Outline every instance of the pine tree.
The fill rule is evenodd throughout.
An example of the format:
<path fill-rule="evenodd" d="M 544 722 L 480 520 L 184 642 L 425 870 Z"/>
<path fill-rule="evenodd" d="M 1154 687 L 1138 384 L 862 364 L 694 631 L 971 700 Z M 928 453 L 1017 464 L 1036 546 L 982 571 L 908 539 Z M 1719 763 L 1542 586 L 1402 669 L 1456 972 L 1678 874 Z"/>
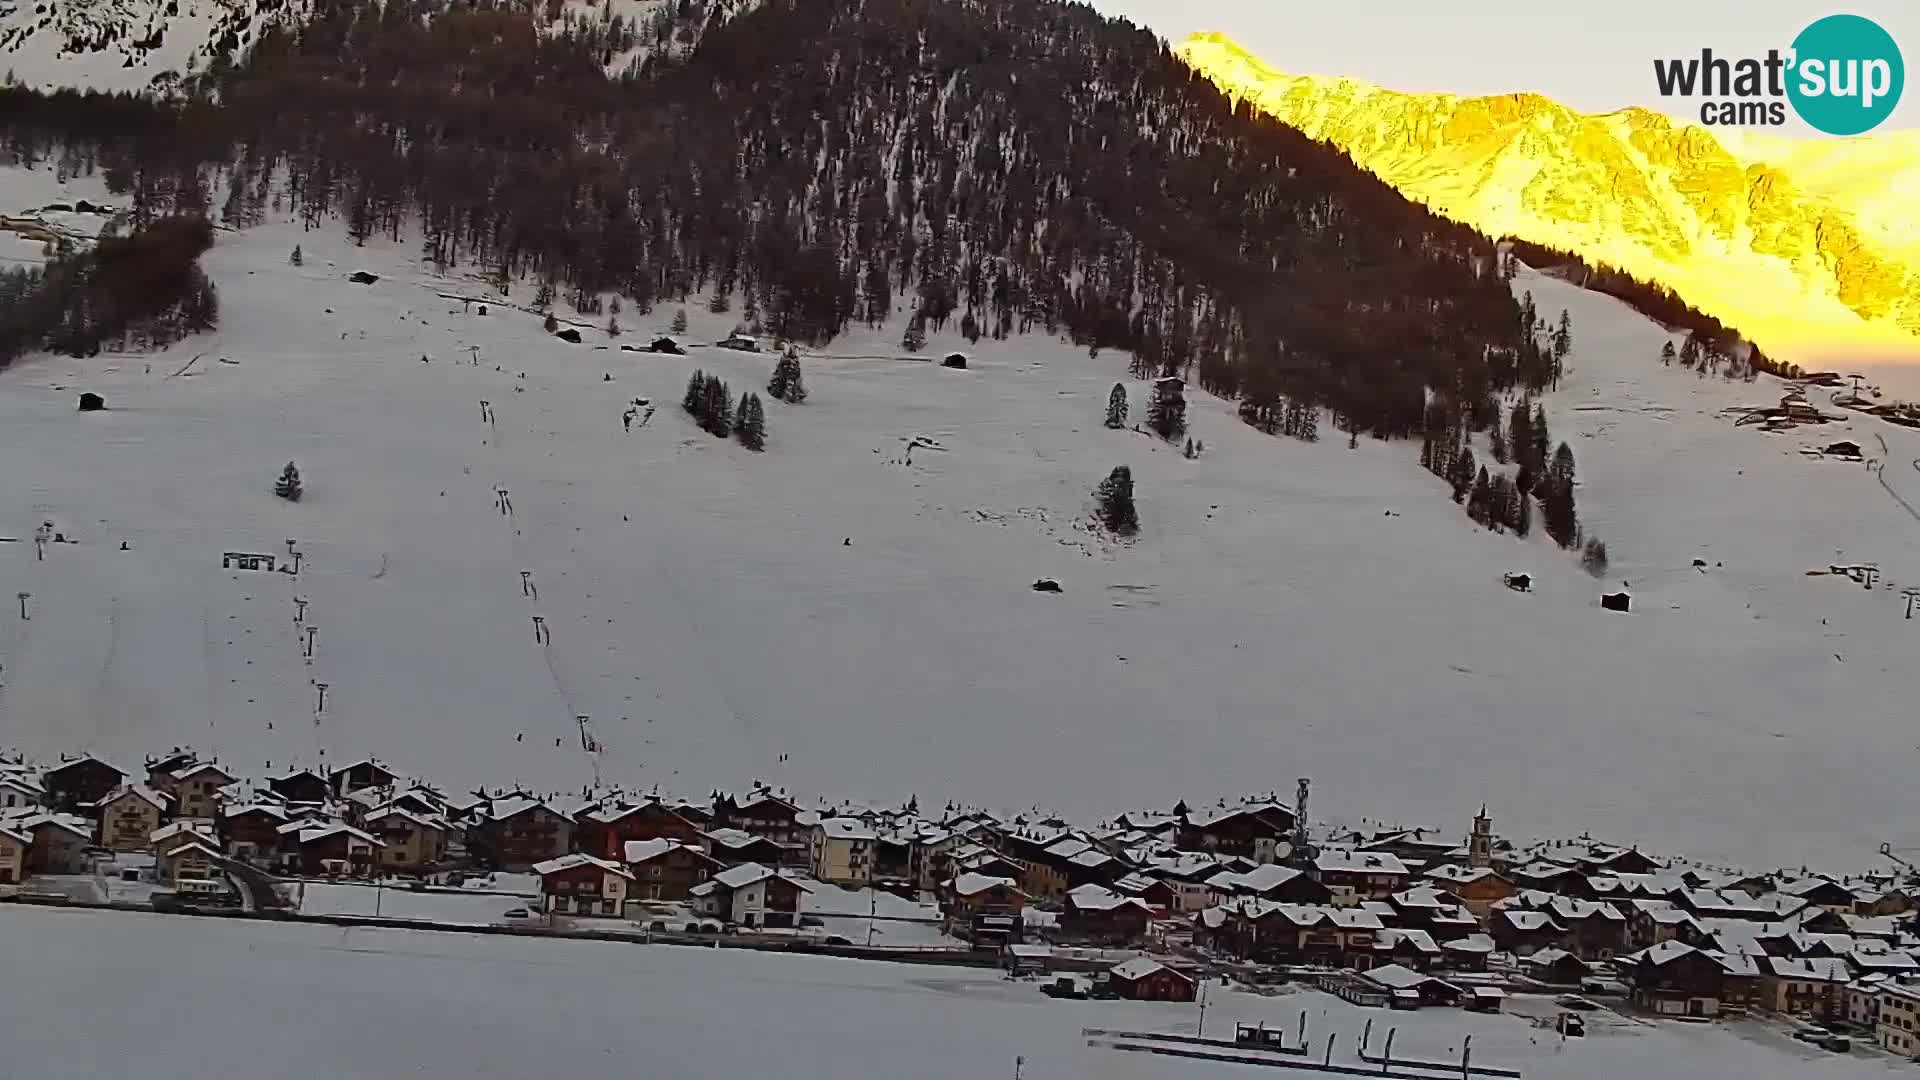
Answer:
<path fill-rule="evenodd" d="M 702 411 L 702 426 L 715 437 L 726 438 L 731 434 L 732 422 L 732 400 L 728 387 L 718 376 L 708 375 L 704 389 Z"/>
<path fill-rule="evenodd" d="M 790 353 L 787 358 L 790 369 L 783 399 L 787 404 L 800 404 L 807 400 L 808 394 L 804 381 L 801 365 L 797 355 Z"/>
<path fill-rule="evenodd" d="M 926 347 L 926 335 L 925 318 L 917 310 L 909 320 L 902 338 L 902 348 L 911 353 L 918 353 Z"/>
<path fill-rule="evenodd" d="M 1572 452 L 1566 443 L 1561 443 L 1554 455 L 1553 461 L 1543 482 L 1542 508 L 1544 528 L 1561 548 L 1571 548 L 1577 543 L 1578 526 L 1574 492 L 1575 480 L 1575 466 Z"/>
<path fill-rule="evenodd" d="M 734 425 L 735 432 L 742 445 L 753 451 L 763 451 L 765 443 L 765 428 L 764 409 L 757 394 L 747 393 L 742 395 Z"/>
<path fill-rule="evenodd" d="M 1110 429 L 1120 429 L 1125 427 L 1129 406 L 1128 398 L 1124 385 L 1115 383 L 1110 393 L 1105 420 L 1105 426 Z"/>
<path fill-rule="evenodd" d="M 1307 442 L 1315 442 L 1318 438 L 1318 427 L 1320 416 L 1320 409 L 1318 405 L 1300 401 L 1296 433 L 1296 437 Z"/>
<path fill-rule="evenodd" d="M 296 502 L 301 500 L 303 493 L 303 486 L 300 474 L 294 462 L 289 461 L 274 486 L 274 493 L 279 497 L 286 500 Z"/>
<path fill-rule="evenodd" d="M 717 287 L 708 304 L 708 312 L 714 314 L 724 314 L 730 310 L 730 289 Z"/>
<path fill-rule="evenodd" d="M 1169 443 L 1180 439 L 1186 432 L 1186 402 L 1184 396 L 1184 385 L 1179 378 L 1167 377 L 1156 381 L 1149 403 L 1147 419 L 1148 427 Z"/>
<path fill-rule="evenodd" d="M 1530 535 L 1532 524 L 1532 496 L 1527 491 L 1516 489 L 1514 496 L 1514 505 L 1511 519 L 1513 530 L 1516 536 L 1524 538 Z"/>
<path fill-rule="evenodd" d="M 1198 452 L 1195 441 L 1189 437 L 1186 441 L 1183 450 L 1183 456 L 1187 459 L 1192 460 L 1198 456 Z"/>
<path fill-rule="evenodd" d="M 621 331 L 616 317 L 610 317 L 606 329 L 606 333 L 609 338 L 616 338 L 620 336 Z"/>
<path fill-rule="evenodd" d="M 1505 464 L 1509 461 L 1508 443 L 1500 417 L 1497 411 L 1493 414 L 1493 421 L 1488 430 L 1490 452 L 1496 463 Z"/>
<path fill-rule="evenodd" d="M 545 317 L 543 324 L 544 331 L 550 334 L 557 332 L 559 325 L 556 317 L 553 313 L 549 312 Z"/>
<path fill-rule="evenodd" d="M 300 245 L 296 245 L 291 252 L 289 261 L 291 265 L 298 267 L 303 265 L 303 254 Z"/>
<path fill-rule="evenodd" d="M 1477 470 L 1473 453 L 1470 447 L 1463 447 L 1455 459 L 1450 476 L 1453 490 L 1453 498 L 1456 503 L 1464 503 L 1476 478 Z"/>
<path fill-rule="evenodd" d="M 1491 490 L 1490 475 L 1484 465 L 1478 469 L 1466 502 L 1468 516 L 1475 521 L 1484 524 L 1490 520 Z"/>
<path fill-rule="evenodd" d="M 683 410 L 698 418 L 704 405 L 706 377 L 702 370 L 696 368 L 690 377 L 683 399 Z"/>
<path fill-rule="evenodd" d="M 1530 444 L 1530 455 L 1525 461 L 1537 474 L 1546 469 L 1552 444 L 1549 430 L 1543 406 L 1537 405 L 1529 428 Z"/>
<path fill-rule="evenodd" d="M 1129 467 L 1123 465 L 1115 467 L 1107 478 L 1096 488 L 1097 518 L 1109 531 L 1119 536 L 1130 536 L 1136 534 L 1139 526 L 1133 491 L 1133 483 Z"/>
<path fill-rule="evenodd" d="M 1660 359 L 1663 366 L 1671 366 L 1676 357 L 1676 351 L 1672 342 L 1668 339 L 1663 345 L 1660 352 Z"/>
<path fill-rule="evenodd" d="M 777 400 L 784 400 L 790 375 L 789 361 L 784 354 L 776 363 L 766 385 L 766 390 L 769 395 Z"/>
<path fill-rule="evenodd" d="M 538 287 L 534 301 L 534 308 L 549 308 L 554 303 L 555 293 L 553 284 L 549 281 L 543 280 Z"/>
<path fill-rule="evenodd" d="M 1587 538 L 1582 553 L 1582 566 L 1593 577 L 1597 579 L 1606 575 L 1609 565 L 1607 549 L 1605 543 L 1597 538 Z"/>
<path fill-rule="evenodd" d="M 1532 424 L 1532 414 L 1529 401 L 1523 398 L 1514 403 L 1509 413 L 1508 430 L 1509 456 L 1524 467 L 1533 464 L 1531 456 L 1533 448 Z"/>
<path fill-rule="evenodd" d="M 1563 360 L 1571 350 L 1571 325 L 1569 312 L 1563 308 L 1556 330 L 1553 335 L 1553 351 L 1555 360 Z"/>
<path fill-rule="evenodd" d="M 1684 367 L 1693 368 L 1700 358 L 1702 349 L 1701 344 L 1696 335 L 1690 333 L 1682 345 L 1679 354 L 1680 361 Z"/>
<path fill-rule="evenodd" d="M 981 330 L 978 322 L 972 310 L 968 310 L 963 316 L 960 323 L 960 333 L 971 343 L 977 343 L 981 336 Z"/>
<path fill-rule="evenodd" d="M 681 307 L 677 311 L 671 322 L 671 332 L 677 334 L 685 334 L 688 329 L 688 320 L 685 308 Z"/>

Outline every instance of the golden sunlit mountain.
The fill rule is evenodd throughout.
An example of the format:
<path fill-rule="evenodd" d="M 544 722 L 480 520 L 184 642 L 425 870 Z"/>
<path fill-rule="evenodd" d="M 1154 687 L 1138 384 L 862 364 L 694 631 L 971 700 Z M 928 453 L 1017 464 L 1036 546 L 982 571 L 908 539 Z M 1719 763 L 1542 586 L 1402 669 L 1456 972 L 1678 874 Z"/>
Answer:
<path fill-rule="evenodd" d="M 1920 361 L 1920 132 L 1906 131 L 1847 139 L 1794 140 L 1739 130 L 1701 128 L 1638 107 L 1601 115 L 1582 114 L 1535 93 L 1482 97 L 1396 92 L 1353 79 L 1285 74 L 1271 69 L 1223 34 L 1198 34 L 1177 47 L 1180 57 L 1235 98 L 1336 146 L 1411 198 L 1492 235 L 1509 235 L 1569 251 L 1666 285 L 1694 306 L 1739 330 L 1780 358 L 1821 365 L 1873 359 Z"/>

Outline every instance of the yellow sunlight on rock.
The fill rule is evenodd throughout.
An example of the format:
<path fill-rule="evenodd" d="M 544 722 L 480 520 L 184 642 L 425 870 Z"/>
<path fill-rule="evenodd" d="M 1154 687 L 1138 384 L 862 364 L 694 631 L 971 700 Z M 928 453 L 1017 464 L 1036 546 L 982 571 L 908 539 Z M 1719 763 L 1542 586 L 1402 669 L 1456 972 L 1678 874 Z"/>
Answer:
<path fill-rule="evenodd" d="M 1741 129 L 1713 129 L 1682 123 L 1643 108 L 1588 116 L 1534 93 L 1478 97 L 1397 92 L 1353 79 L 1288 74 L 1272 70 L 1223 34 L 1197 34 L 1177 47 L 1178 56 L 1232 97 L 1341 150 L 1412 199 L 1494 236 L 1508 235 L 1566 250 L 1672 288 L 1686 301 L 1754 340 L 1775 357 L 1813 368 L 1889 362 L 1920 363 L 1920 132 L 1904 131 L 1851 138 L 1798 140 Z"/>

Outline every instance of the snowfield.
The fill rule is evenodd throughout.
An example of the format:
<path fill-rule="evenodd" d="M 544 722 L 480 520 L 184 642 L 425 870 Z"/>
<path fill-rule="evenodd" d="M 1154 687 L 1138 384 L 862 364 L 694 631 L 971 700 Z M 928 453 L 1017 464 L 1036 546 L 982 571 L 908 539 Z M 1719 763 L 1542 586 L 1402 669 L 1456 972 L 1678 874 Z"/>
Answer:
<path fill-rule="evenodd" d="M 1543 314 L 1572 310 L 1575 370 L 1548 404 L 1555 434 L 1577 452 L 1582 519 L 1611 546 L 1614 568 L 1598 583 L 1545 541 L 1485 535 L 1401 444 L 1276 440 L 1237 423 L 1229 405 L 1193 391 L 1190 412 L 1203 457 L 1100 424 L 1110 385 L 1126 380 L 1139 420 L 1147 388 L 1125 377 L 1125 359 L 1035 337 L 978 344 L 967 371 L 896 359 L 899 328 L 856 334 L 804 359 L 809 402 L 769 404 L 766 454 L 702 434 L 678 407 L 694 367 L 760 390 L 774 358 L 702 347 L 683 357 L 619 352 L 665 329 L 674 309 L 618 316 L 626 334 L 608 346 L 602 316 L 571 346 L 542 333 L 538 316 L 495 303 L 487 316 L 444 295 L 484 296 L 479 285 L 432 276 L 405 245 L 354 248 L 340 232 L 271 227 L 221 237 L 204 262 L 221 290 L 222 329 L 151 357 L 35 358 L 0 374 L 0 432 L 14 465 L 0 483 L 0 590 L 29 593 L 27 619 L 0 608 L 0 744 L 43 756 L 84 748 L 127 762 L 181 743 L 208 749 L 245 775 L 372 756 L 453 789 L 514 784 L 569 794 L 598 780 L 698 794 L 760 778 L 803 795 L 1049 808 L 1080 818 L 1314 782 L 1315 815 L 1464 827 L 1483 800 L 1506 835 L 1594 835 L 1709 860 L 1864 868 L 1881 842 L 1917 846 L 1914 647 L 1898 589 L 1920 582 L 1920 524 L 1881 483 L 1920 507 L 1920 434 L 1867 420 L 1779 436 L 1733 427 L 1722 407 L 1776 402 L 1777 383 L 1729 384 L 1656 363 L 1664 332 L 1610 300 L 1526 273 Z M 1143 535 L 1117 544 L 1089 527 L 1090 490 L 1117 463 L 1134 469 Z M 302 552 L 301 575 L 221 569 L 222 552 L 288 552 Z M 1800 447 L 1857 439 L 1886 469 L 1802 457 Z M 1885 574 L 1874 591 L 1807 570 L 1869 560 Z M 689 342 L 714 342 L 735 324 L 694 304 Z M 272 481 L 291 458 L 306 480 L 298 505 L 273 498 Z M 1633 613 L 1602 612 L 1596 596 L 1627 581 Z M 620 414 L 637 397 L 658 407 L 628 434 Z M 103 393 L 108 412 L 76 414 L 79 391 Z M 1512 570 L 1535 575 L 1531 595 L 1500 586 Z M 69 540 L 34 551 L 43 522 Z M 317 635 L 309 659 L 294 600 Z"/>
<path fill-rule="evenodd" d="M 730 1080 L 775 1069 L 797 1080 L 906 1075 L 941 1080 L 1013 1075 L 1017 1056 L 1026 1078 L 1244 1077 L 1244 1067 L 1089 1048 L 1082 1028 L 1193 1033 L 1199 1016 L 1195 1005 L 1047 1000 L 1034 982 L 1010 982 L 989 971 L 885 964 L 712 949 L 505 938 L 108 913 L 13 908 L 0 912 L 10 962 L 35 977 L 0 981 L 0 1014 L 9 1018 L 8 1064 L 15 1074 L 49 1080 L 119 1075 L 136 1056 L 145 1080 L 254 1075 L 265 1062 L 288 1080 L 446 1075 L 521 1077 L 623 1073 Z M 1315 1048 L 1336 1034 L 1335 1061 L 1349 1063 L 1365 1021 L 1374 1020 L 1374 1046 L 1396 1026 L 1395 1056 L 1457 1059 L 1463 1035 L 1473 1035 L 1473 1063 L 1520 1069 L 1529 1080 L 1597 1080 L 1634 1075 L 1729 1080 L 1788 1075 L 1804 1080 L 1887 1075 L 1882 1060 L 1837 1057 L 1773 1035 L 1746 1042 L 1723 1027 L 1623 1025 L 1597 1013 L 1589 1038 L 1563 1042 L 1517 1015 L 1486 1017 L 1439 1009 L 1410 1014 L 1362 1010 L 1318 992 L 1259 997 L 1211 987 L 1206 1034 L 1230 1039 L 1234 1022 L 1261 1022 L 1293 1032 L 1304 1009 Z M 103 1026 L 92 1007 L 103 984 L 140 1002 Z M 1550 1011 L 1542 1000 L 1515 999 L 1514 1010 Z M 209 1015 L 221 1018 L 218 1036 L 201 1035 Z"/>

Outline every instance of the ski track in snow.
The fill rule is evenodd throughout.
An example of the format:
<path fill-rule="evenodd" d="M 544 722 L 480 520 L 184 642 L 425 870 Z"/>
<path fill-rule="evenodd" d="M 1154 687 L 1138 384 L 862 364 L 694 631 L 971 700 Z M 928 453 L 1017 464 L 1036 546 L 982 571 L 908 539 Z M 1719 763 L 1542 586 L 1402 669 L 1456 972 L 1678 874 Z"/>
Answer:
<path fill-rule="evenodd" d="M 898 331 L 859 329 L 805 362 L 808 403 L 768 403 L 769 450 L 760 456 L 697 431 L 677 406 L 692 368 L 719 372 L 735 392 L 762 387 L 774 358 L 701 348 L 681 358 L 562 344 L 510 306 L 483 317 L 437 295 L 478 286 L 425 273 L 406 244 L 354 248 L 339 231 L 273 226 L 221 237 L 204 262 L 221 289 L 223 327 L 154 357 L 34 358 L 0 374 L 0 426 L 19 465 L 0 480 L 1 587 L 35 593 L 34 619 L 1 629 L 0 744 L 42 755 L 85 748 L 125 760 L 192 742 L 248 775 L 369 755 L 453 789 L 521 783 L 564 794 L 600 779 L 695 794 L 760 778 L 807 795 L 1050 808 L 1077 817 L 1280 788 L 1311 775 L 1317 814 L 1460 826 L 1487 800 L 1503 833 L 1568 836 L 1581 831 L 1726 862 L 1871 864 L 1880 842 L 1916 846 L 1913 637 L 1897 589 L 1920 581 L 1920 530 L 1863 466 L 1802 458 L 1800 447 L 1883 433 L 1895 463 L 1920 458 L 1920 434 L 1861 419 L 1777 436 L 1731 426 L 1722 409 L 1777 400 L 1777 386 L 1703 379 L 1654 359 L 1666 334 L 1610 300 L 1523 272 L 1544 314 L 1571 309 L 1577 350 L 1548 414 L 1578 456 L 1582 521 L 1613 550 L 1602 583 L 1544 541 L 1484 535 L 1417 465 L 1414 445 L 1276 440 L 1238 424 L 1229 405 L 1193 391 L 1190 414 L 1204 457 L 1100 424 L 1109 386 L 1125 381 L 1137 419 L 1148 390 L 1124 376 L 1125 359 L 1031 336 L 967 347 L 967 371 L 891 359 Z M 1135 470 L 1143 536 L 1112 545 L 1086 527 L 1092 486 L 1122 462 Z M 306 557 L 299 578 L 219 568 L 221 551 L 282 551 L 291 537 Z M 1887 587 L 1873 590 L 1805 572 L 1838 561 L 1878 561 Z M 622 316 L 631 343 L 667 326 L 672 304 Z M 689 342 L 714 341 L 734 324 L 693 302 Z M 274 499 L 271 482 L 291 458 L 307 484 L 302 503 Z M 30 535 L 44 519 L 76 538 L 35 562 Z M 634 396 L 660 403 L 653 423 L 626 433 L 619 416 Z M 291 621 L 297 594 L 319 636 L 309 664 Z M 1634 613 L 1602 613 L 1595 598 L 1626 581 Z M 103 393 L 108 411 L 77 415 L 79 389 Z M 1514 570 L 1535 575 L 1530 596 L 1500 587 Z M 552 644 L 535 641 L 530 614 L 547 618 Z M 902 458 L 916 435 L 945 448 Z M 45 173 L 20 181 L 44 202 Z M 0 210 L 17 177 L 0 171 Z"/>

